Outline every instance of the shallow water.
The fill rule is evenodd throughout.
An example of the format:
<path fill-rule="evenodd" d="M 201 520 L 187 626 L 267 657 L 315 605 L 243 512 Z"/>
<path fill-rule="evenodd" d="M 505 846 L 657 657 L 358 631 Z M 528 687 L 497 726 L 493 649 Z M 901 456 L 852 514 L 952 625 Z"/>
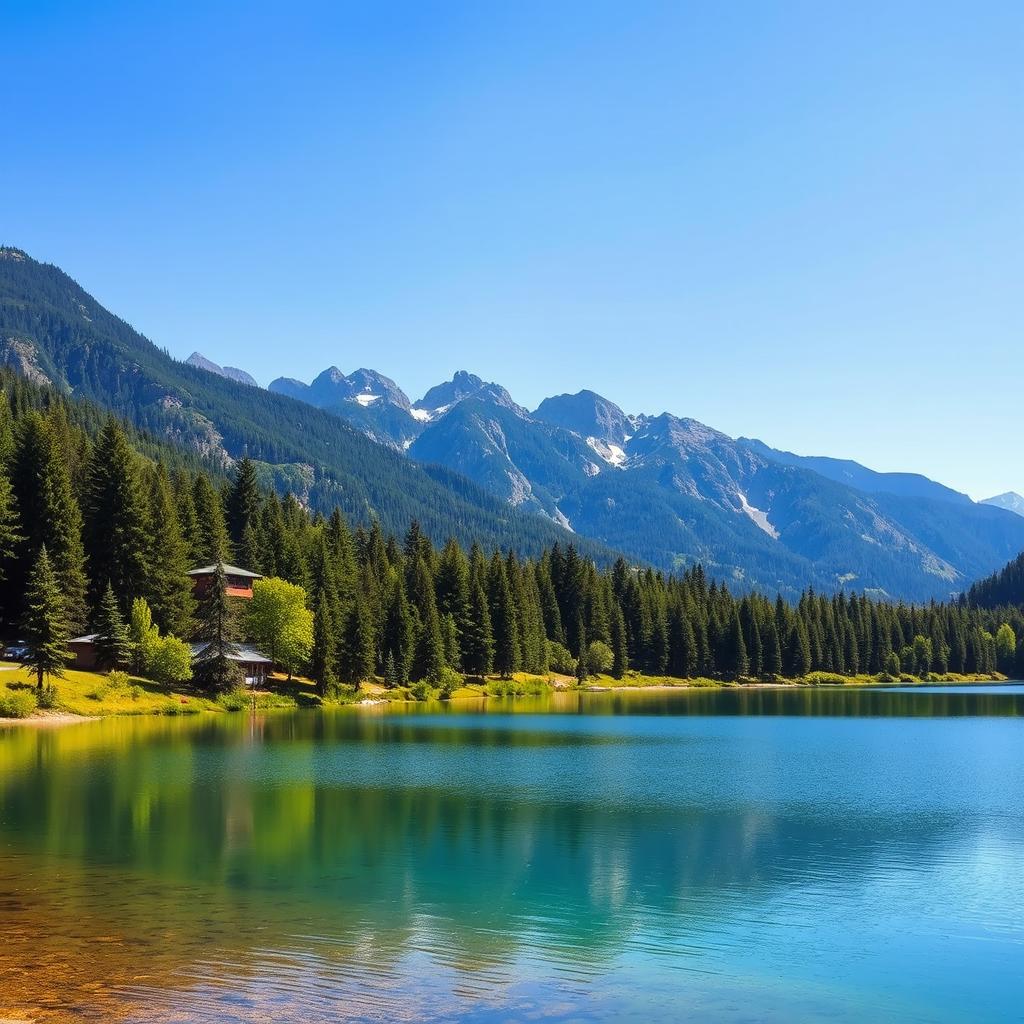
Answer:
<path fill-rule="evenodd" d="M 115 719 L 52 730 L 0 729 L 0 1019 L 161 1021 L 454 1020 L 1000 1021 L 1024 1019 L 1024 685 L 985 687 L 618 692 L 435 706 L 184 719 Z"/>

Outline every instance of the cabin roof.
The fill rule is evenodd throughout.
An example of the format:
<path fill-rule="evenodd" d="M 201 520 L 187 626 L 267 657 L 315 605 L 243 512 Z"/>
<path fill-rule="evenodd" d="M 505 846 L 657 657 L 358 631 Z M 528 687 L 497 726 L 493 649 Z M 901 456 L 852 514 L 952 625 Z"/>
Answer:
<path fill-rule="evenodd" d="M 247 644 L 231 644 L 233 653 L 228 655 L 228 660 L 250 664 L 272 664 L 271 660 L 264 655 L 254 646 Z M 194 658 L 199 658 L 209 645 L 207 642 L 189 644 Z"/>
<path fill-rule="evenodd" d="M 68 643 L 93 643 L 98 635 L 97 633 L 93 633 L 74 638 L 68 641 Z"/>
<path fill-rule="evenodd" d="M 254 579 L 263 579 L 262 575 L 242 568 L 230 565 L 226 563 L 222 563 L 222 567 L 225 575 L 230 576 L 239 576 Z M 197 568 L 190 570 L 187 574 L 191 576 L 198 576 L 213 575 L 217 569 L 216 563 L 211 565 Z"/>

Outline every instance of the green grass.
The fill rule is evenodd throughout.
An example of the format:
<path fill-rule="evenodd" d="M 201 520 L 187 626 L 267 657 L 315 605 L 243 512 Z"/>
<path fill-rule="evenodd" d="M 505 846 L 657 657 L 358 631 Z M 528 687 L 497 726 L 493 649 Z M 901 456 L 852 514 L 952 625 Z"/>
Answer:
<path fill-rule="evenodd" d="M 95 672 L 66 670 L 62 678 L 52 677 L 47 681 L 55 688 L 50 707 L 51 712 L 94 717 L 112 715 L 176 715 L 251 709 L 252 693 L 248 691 L 212 698 L 191 688 L 168 690 L 149 680 Z M 292 708 L 319 706 L 320 700 L 311 681 L 300 677 L 286 678 L 270 677 L 262 690 L 256 693 L 257 709 Z M 0 671 L 0 717 L 26 717 L 35 712 L 35 678 L 26 668 L 17 665 L 15 671 Z M 23 709 L 29 700 L 33 703 L 30 711 L 14 714 Z"/>

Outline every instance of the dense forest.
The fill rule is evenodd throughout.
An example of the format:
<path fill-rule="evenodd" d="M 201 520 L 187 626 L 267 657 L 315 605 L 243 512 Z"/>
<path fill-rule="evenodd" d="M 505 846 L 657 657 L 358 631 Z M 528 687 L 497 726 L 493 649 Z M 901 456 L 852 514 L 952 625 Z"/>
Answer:
<path fill-rule="evenodd" d="M 1021 554 L 1001 570 L 989 577 L 974 584 L 970 589 L 964 599 L 965 604 L 988 608 L 997 608 L 1001 606 L 1016 606 L 1024 604 L 1024 554 Z"/>
<path fill-rule="evenodd" d="M 246 457 L 224 473 L 103 415 L 86 403 L 72 402 L 8 374 L 0 378 L 0 613 L 8 636 L 31 626 L 33 643 L 56 639 L 39 635 L 39 618 L 57 617 L 65 632 L 127 619 L 143 598 L 156 627 L 168 635 L 209 639 L 217 602 L 196 608 L 187 571 L 193 566 L 230 561 L 274 579 L 284 599 L 299 594 L 311 626 L 300 664 L 327 694 L 333 686 L 378 676 L 391 686 L 420 680 L 444 687 L 457 675 L 563 672 L 584 680 L 591 673 L 746 679 L 805 676 L 811 673 L 1020 673 L 1024 667 L 1024 615 L 1019 608 L 987 609 L 969 601 L 921 606 L 875 602 L 864 596 L 804 593 L 796 604 L 755 594 L 736 597 L 697 567 L 675 577 L 618 560 L 604 568 L 572 546 L 556 544 L 536 558 L 451 541 L 436 546 L 414 520 L 400 539 L 373 523 L 353 528 L 337 508 L 327 517 L 261 486 L 253 462 Z"/>

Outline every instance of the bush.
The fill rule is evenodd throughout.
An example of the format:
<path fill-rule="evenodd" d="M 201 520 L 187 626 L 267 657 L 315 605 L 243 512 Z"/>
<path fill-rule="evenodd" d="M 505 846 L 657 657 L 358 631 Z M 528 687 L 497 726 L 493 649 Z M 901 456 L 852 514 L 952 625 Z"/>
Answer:
<path fill-rule="evenodd" d="M 424 680 L 420 680 L 410 685 L 409 690 L 410 694 L 418 701 L 425 701 L 431 696 L 431 689 L 428 683 Z"/>
<path fill-rule="evenodd" d="M 39 691 L 37 701 L 39 708 L 50 710 L 57 706 L 57 692 L 56 688 L 52 683 L 48 683 Z"/>
<path fill-rule="evenodd" d="M 548 663 L 551 670 L 561 674 L 570 675 L 575 675 L 577 666 L 576 660 L 565 646 L 553 641 L 547 641 Z"/>
<path fill-rule="evenodd" d="M 251 706 L 252 700 L 251 695 L 243 689 L 237 689 L 221 695 L 217 698 L 217 703 L 227 711 L 233 712 L 246 710 Z"/>
<path fill-rule="evenodd" d="M 21 691 L 13 692 L 5 690 L 0 692 L 0 718 L 12 718 L 19 719 L 28 717 L 36 710 L 37 702 L 35 694 L 27 691 Z"/>
<path fill-rule="evenodd" d="M 107 691 L 119 690 L 128 688 L 130 683 L 130 677 L 126 672 L 118 670 L 113 670 L 108 674 L 107 681 Z"/>
<path fill-rule="evenodd" d="M 453 695 L 463 684 L 463 678 L 460 673 L 451 668 L 446 666 L 441 670 L 439 681 L 439 697 L 443 700 L 449 700 Z"/>
<path fill-rule="evenodd" d="M 587 665 L 590 674 L 594 675 L 611 673 L 614 663 L 614 653 L 610 647 L 601 641 L 592 641 L 587 649 Z"/>

